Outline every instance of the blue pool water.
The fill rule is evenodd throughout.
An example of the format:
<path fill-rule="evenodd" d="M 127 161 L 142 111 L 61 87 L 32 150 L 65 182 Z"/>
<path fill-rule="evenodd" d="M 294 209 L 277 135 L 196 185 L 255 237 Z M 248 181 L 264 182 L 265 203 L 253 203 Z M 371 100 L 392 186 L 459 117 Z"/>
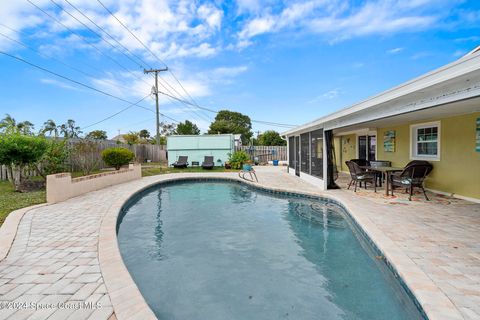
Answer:
<path fill-rule="evenodd" d="M 378 259 L 350 222 L 340 207 L 320 200 L 275 195 L 255 190 L 241 184 L 226 182 L 194 182 L 190 181 L 155 187 L 134 198 L 125 209 L 119 225 L 118 236 L 122 257 L 133 278 L 150 307 L 160 319 L 346 319 L 422 319 L 420 313 L 382 261 Z"/>

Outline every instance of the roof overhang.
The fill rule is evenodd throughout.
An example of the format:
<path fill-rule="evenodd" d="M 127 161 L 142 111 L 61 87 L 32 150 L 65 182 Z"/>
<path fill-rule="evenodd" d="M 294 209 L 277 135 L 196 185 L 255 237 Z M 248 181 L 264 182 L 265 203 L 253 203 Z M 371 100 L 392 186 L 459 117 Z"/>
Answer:
<path fill-rule="evenodd" d="M 480 96 L 480 52 L 475 52 L 440 68 L 372 97 L 359 103 L 282 133 L 285 136 L 295 135 L 318 128 L 323 128 L 327 130 L 345 127 L 376 120 L 426 109 L 431 109 L 440 106 L 451 106 L 453 102 L 466 100 Z"/>

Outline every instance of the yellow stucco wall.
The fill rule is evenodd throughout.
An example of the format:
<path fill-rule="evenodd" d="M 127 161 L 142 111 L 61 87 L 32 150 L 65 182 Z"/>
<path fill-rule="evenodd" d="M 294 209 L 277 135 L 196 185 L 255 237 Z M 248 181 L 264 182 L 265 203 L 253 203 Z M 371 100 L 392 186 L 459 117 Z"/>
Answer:
<path fill-rule="evenodd" d="M 431 161 L 434 168 L 426 183 L 427 187 L 432 189 L 468 197 L 480 199 L 480 152 L 475 152 L 476 119 L 480 117 L 480 112 L 471 114 L 440 119 L 432 119 L 428 121 L 414 122 L 408 124 L 377 129 L 377 138 L 378 144 L 377 159 L 382 160 L 388 160 L 392 161 L 392 165 L 402 167 L 410 161 L 410 125 L 418 123 L 433 121 L 440 121 L 440 161 Z M 384 132 L 388 130 L 395 130 L 395 152 L 384 152 L 383 143 Z"/>
<path fill-rule="evenodd" d="M 356 137 L 355 133 L 350 135 L 340 136 L 337 143 L 338 144 L 337 157 L 337 164 L 340 171 L 348 172 L 348 169 L 344 162 L 356 158 Z M 337 148 L 337 145 L 334 146 Z M 340 165 L 341 162 L 341 167 Z"/>

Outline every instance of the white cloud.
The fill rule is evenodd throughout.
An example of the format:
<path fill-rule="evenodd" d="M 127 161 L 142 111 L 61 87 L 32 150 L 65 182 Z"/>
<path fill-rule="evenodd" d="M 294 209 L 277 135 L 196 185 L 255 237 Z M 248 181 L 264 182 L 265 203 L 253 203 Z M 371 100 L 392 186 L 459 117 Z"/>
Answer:
<path fill-rule="evenodd" d="M 219 53 L 215 38 L 221 30 L 223 15 L 223 10 L 212 3 L 197 4 L 187 0 L 146 0 L 138 1 L 126 0 L 110 1 L 106 0 L 105 3 L 114 14 L 130 28 L 135 34 L 140 39 L 160 57 L 168 55 L 170 59 L 179 59 L 191 56 L 202 57 L 209 57 Z M 63 38 L 68 37 L 69 32 L 26 1 L 3 1 L 0 7 L 0 21 L 13 28 L 20 30 L 36 26 L 36 32 L 47 30 L 49 35 L 48 39 L 52 42 L 57 42 Z M 139 53 L 152 62 L 155 60 L 140 43 L 95 1 L 70 0 L 76 7 L 130 50 Z M 77 19 L 81 21 L 96 32 L 103 35 L 104 39 L 116 45 L 114 41 L 104 34 L 71 6 L 61 0 L 55 1 L 73 16 L 69 15 L 47 0 L 35 0 L 33 2 L 69 28 L 84 35 L 90 34 L 88 40 L 98 46 L 112 50 L 110 46 L 97 38 L 90 32 Z M 11 45 L 2 38 L 0 42 L 0 48 L 7 48 Z M 50 43 L 42 43 L 46 47 L 54 44 Z M 74 45 L 73 49 L 85 49 Z M 10 31 L 9 35 L 19 36 Z"/>
<path fill-rule="evenodd" d="M 389 50 L 387 50 L 387 53 L 391 54 L 395 54 L 399 53 L 405 49 L 401 47 L 395 47 L 397 48 L 393 48 Z"/>
<path fill-rule="evenodd" d="M 307 103 L 312 104 L 317 103 L 321 101 L 330 100 L 338 98 L 342 93 L 342 90 L 338 88 L 337 88 L 330 90 L 321 94 L 314 98 L 308 101 Z"/>
<path fill-rule="evenodd" d="M 81 88 L 77 87 L 76 87 L 65 82 L 49 78 L 43 78 L 39 80 L 41 83 L 58 87 L 64 89 L 79 91 L 81 91 Z"/>
<path fill-rule="evenodd" d="M 349 38 L 376 34 L 385 35 L 402 32 L 413 32 L 438 26 L 438 22 L 444 13 L 446 1 L 440 0 L 423 0 L 401 1 L 394 0 L 386 1 L 375 1 L 362 3 L 355 5 L 350 2 L 336 0 L 332 1 L 320 0 L 311 0 L 309 1 L 288 3 L 285 7 L 274 14 L 272 8 L 267 8 L 262 12 L 267 12 L 252 17 L 245 22 L 242 28 L 238 33 L 238 43 L 237 47 L 241 48 L 252 44 L 251 39 L 262 34 L 268 33 L 290 31 L 303 31 L 326 36 L 330 42 L 342 41 Z M 472 13 L 468 16 L 470 20 L 475 19 L 476 15 Z"/>

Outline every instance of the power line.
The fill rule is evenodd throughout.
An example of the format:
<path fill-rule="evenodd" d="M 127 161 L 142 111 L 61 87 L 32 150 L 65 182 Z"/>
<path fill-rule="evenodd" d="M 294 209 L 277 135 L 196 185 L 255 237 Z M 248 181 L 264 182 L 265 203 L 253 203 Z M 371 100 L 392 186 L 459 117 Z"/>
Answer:
<path fill-rule="evenodd" d="M 280 127 L 291 128 L 296 127 L 296 125 L 285 124 L 273 122 L 257 120 L 251 120 L 251 122 L 253 122 L 268 125 Z M 214 113 L 218 113 L 220 112 L 209 108 L 196 105 L 195 105 L 190 102 L 186 101 L 181 101 L 184 102 L 186 104 L 192 105 L 207 111 Z M 179 100 L 179 98 L 172 96 L 169 95 L 169 94 L 159 91 L 159 93 L 167 96 L 171 96 L 169 97 L 173 99 Z"/>
<path fill-rule="evenodd" d="M 131 61 L 136 64 L 139 62 L 133 60 L 130 56 L 119 50 L 118 46 L 114 45 L 108 41 L 104 38 L 98 33 L 92 29 L 68 11 L 53 0 L 50 0 L 51 2 L 64 12 L 81 24 L 100 39 L 106 43 L 114 49 L 120 52 Z M 67 3 L 84 17 L 92 23 L 104 33 L 106 34 L 120 46 L 131 55 L 135 57 L 139 60 L 141 64 L 145 64 L 151 68 L 144 60 L 133 53 L 127 48 L 108 33 L 105 29 L 101 27 L 81 11 L 77 7 L 67 0 L 63 0 Z M 160 78 L 160 85 L 171 94 L 174 94 L 161 82 L 163 81 L 178 94 L 181 96 L 168 82 Z M 200 117 L 203 115 L 192 110 L 193 113 Z M 211 120 L 207 118 L 208 121 Z"/>
<path fill-rule="evenodd" d="M 151 109 L 138 104 L 140 102 L 132 102 L 125 99 L 104 91 L 70 78 L 57 73 L 37 65 L 19 57 L 10 54 L 0 50 L 0 54 L 4 55 L 26 64 L 50 74 L 54 75 L 58 77 L 86 88 L 102 94 L 126 103 L 130 105 L 134 105 L 138 107 L 149 111 L 153 113 L 155 112 Z M 142 98 L 142 102 L 143 101 L 146 97 Z M 173 118 L 167 117 L 171 119 Z"/>
<path fill-rule="evenodd" d="M 108 79 L 99 79 L 94 75 L 62 61 L 62 60 L 47 55 L 42 53 L 36 49 L 28 45 L 21 41 L 12 38 L 5 34 L 0 31 L 0 35 L 7 39 L 20 45 L 36 53 L 37 55 L 46 59 L 50 59 L 59 63 L 94 80 L 101 82 L 109 83 L 115 86 L 121 87 L 127 90 L 132 90 L 132 88 L 124 86 Z M 0 25 L 6 28 L 19 34 L 25 34 L 19 31 L 0 23 Z M 83 64 L 93 69 L 94 67 L 87 64 Z M 135 91 L 140 92 L 139 90 L 135 89 Z"/>
<path fill-rule="evenodd" d="M 144 81 L 146 84 L 150 85 L 143 79 L 137 75 L 113 58 L 103 52 L 96 46 L 92 43 L 88 41 L 82 36 L 63 23 L 35 4 L 30 0 L 25 0 L 28 2 L 33 6 L 39 10 L 51 19 L 66 29 L 71 33 L 75 35 L 80 39 L 93 48 L 102 55 L 104 56 L 129 73 L 134 77 L 140 80 L 140 81 Z"/>
<path fill-rule="evenodd" d="M 132 56 L 136 58 L 137 59 L 146 66 L 150 68 L 152 67 L 144 60 L 140 57 L 134 53 L 132 52 L 120 42 L 111 35 L 103 28 L 85 14 L 69 1 L 67 0 L 63 0 L 67 3 L 88 20 L 104 33 L 111 39 L 120 46 Z M 144 65 L 140 67 L 144 68 Z"/>
<path fill-rule="evenodd" d="M 26 0 L 36 8 L 41 11 L 50 18 L 62 26 L 70 32 L 78 37 L 83 41 L 94 48 L 101 54 L 105 56 L 114 62 L 123 69 L 130 73 L 133 76 L 142 81 L 148 85 L 151 85 L 143 79 L 132 72 L 127 68 L 121 64 L 116 60 L 109 56 L 104 53 L 94 45 L 88 41 L 83 37 L 67 26 L 54 17 L 49 14 L 44 10 L 33 3 L 29 0 Z M 119 49 L 107 41 L 100 35 L 74 16 L 64 8 L 52 0 L 49 0 L 54 4 L 61 10 L 80 23 L 86 28 L 96 35 L 102 40 L 108 44 L 115 49 Z M 129 56 L 122 52 L 126 57 L 136 64 L 138 63 L 133 60 Z M 87 17 L 69 2 L 65 0 L 67 2 L 84 16 Z M 160 83 L 166 90 L 170 92 L 162 83 Z M 108 34 L 103 28 L 99 28 L 103 31 Z M 122 45 L 128 52 L 130 52 L 127 48 Z M 97 27 L 99 25 L 95 24 Z M 111 35 L 109 36 L 113 39 Z M 142 63 L 144 61 L 141 59 Z"/>
<path fill-rule="evenodd" d="M 94 126 L 108 120 L 125 111 L 129 109 L 137 104 L 141 102 L 151 95 L 152 94 L 149 94 L 142 98 L 138 101 L 129 105 L 123 109 L 103 119 L 91 124 L 81 128 L 83 130 L 90 127 Z"/>
<path fill-rule="evenodd" d="M 168 65 L 157 55 L 140 39 L 117 17 L 116 16 L 107 6 L 105 6 L 101 0 L 97 0 L 97 1 L 111 16 L 139 42 L 149 53 L 166 67 L 168 67 Z M 193 101 L 194 105 L 198 105 L 185 88 L 170 68 L 169 67 L 169 72 L 176 81 L 191 100 Z M 183 99 L 181 100 L 186 100 L 180 93 L 167 82 L 166 82 L 169 86 L 171 88 Z"/>

